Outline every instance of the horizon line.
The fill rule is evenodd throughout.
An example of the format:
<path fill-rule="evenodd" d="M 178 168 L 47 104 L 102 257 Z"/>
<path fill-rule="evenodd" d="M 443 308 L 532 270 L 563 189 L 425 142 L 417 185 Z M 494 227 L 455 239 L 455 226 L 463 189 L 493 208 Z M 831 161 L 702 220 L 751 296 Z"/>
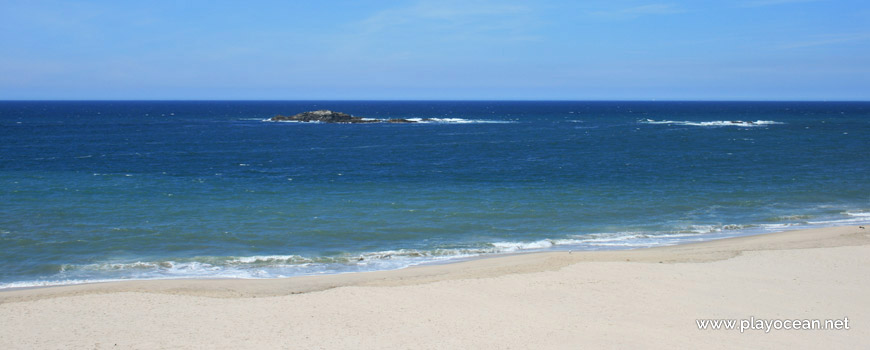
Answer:
<path fill-rule="evenodd" d="M 0 99 L 0 102 L 310 102 L 314 101 L 319 102 L 870 102 L 870 99 L 863 100 L 857 99 L 732 99 Z"/>

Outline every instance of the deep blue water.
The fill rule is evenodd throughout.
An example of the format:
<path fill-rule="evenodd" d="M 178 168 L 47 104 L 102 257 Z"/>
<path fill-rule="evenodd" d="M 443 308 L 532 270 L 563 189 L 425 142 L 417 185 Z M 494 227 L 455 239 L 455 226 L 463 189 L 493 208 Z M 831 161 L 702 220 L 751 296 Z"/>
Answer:
<path fill-rule="evenodd" d="M 0 288 L 113 279 L 199 277 L 270 277 L 394 268 L 435 260 L 539 248 L 620 249 L 669 244 L 801 227 L 870 223 L 870 102 L 335 102 L 112 102 L 0 102 Z M 435 123 L 347 125 L 263 122 L 267 117 L 316 109 L 330 109 L 372 118 L 443 118 Z"/>

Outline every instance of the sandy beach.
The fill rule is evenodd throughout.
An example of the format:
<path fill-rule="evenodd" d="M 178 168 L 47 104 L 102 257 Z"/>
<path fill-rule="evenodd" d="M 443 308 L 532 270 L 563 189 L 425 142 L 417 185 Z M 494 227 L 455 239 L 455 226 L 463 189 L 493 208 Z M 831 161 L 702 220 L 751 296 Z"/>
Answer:
<path fill-rule="evenodd" d="M 551 252 L 492 257 L 450 264 L 423 266 L 391 271 L 265 280 L 182 280 L 136 281 L 1 291 L 0 296 L 0 349 L 70 348 L 83 349 L 220 348 L 629 348 L 862 348 L 870 342 L 870 230 L 850 226 L 785 232 L 631 251 Z M 735 320 L 737 326 L 769 324 L 770 329 L 699 329 L 699 321 L 720 319 Z M 839 329 L 782 329 L 795 321 L 816 320 L 823 326 L 838 321 Z"/>

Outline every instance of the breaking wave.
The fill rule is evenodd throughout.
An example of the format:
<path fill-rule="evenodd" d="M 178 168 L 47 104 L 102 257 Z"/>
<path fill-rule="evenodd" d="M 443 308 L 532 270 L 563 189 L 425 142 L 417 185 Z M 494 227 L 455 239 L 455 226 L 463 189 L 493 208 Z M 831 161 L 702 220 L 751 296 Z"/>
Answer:
<path fill-rule="evenodd" d="M 498 124 L 515 123 L 515 121 L 499 120 L 482 120 L 474 119 L 452 118 L 408 118 L 407 120 L 413 121 L 418 123 L 429 124 L 494 124 Z"/>
<path fill-rule="evenodd" d="M 411 124 L 505 124 L 516 123 L 516 121 L 508 120 L 491 120 L 475 119 L 453 118 L 402 118 L 412 122 Z M 324 124 L 318 121 L 307 122 L 287 120 L 275 121 L 268 119 L 256 119 L 265 122 L 309 124 Z M 386 123 L 388 119 L 362 118 L 369 121 L 380 121 Z"/>
<path fill-rule="evenodd" d="M 129 280 L 201 278 L 236 278 L 251 279 L 284 277 L 398 269 L 416 265 L 496 254 L 551 250 L 579 250 L 628 249 L 668 245 L 726 237 L 721 232 L 738 232 L 744 226 L 732 225 L 713 226 L 691 226 L 671 232 L 626 232 L 573 235 L 565 238 L 530 241 L 503 241 L 476 244 L 466 247 L 454 247 L 427 249 L 400 249 L 331 256 L 273 255 L 231 256 L 206 256 L 168 260 L 120 262 L 109 262 L 79 265 L 71 264 L 61 265 L 55 274 L 39 280 L 0 283 L 0 289 Z"/>
<path fill-rule="evenodd" d="M 690 126 L 713 127 L 733 126 L 740 127 L 757 127 L 780 124 L 785 124 L 781 122 L 763 120 L 751 121 L 734 120 L 730 121 L 707 121 L 703 122 L 685 121 L 680 121 L 662 120 L 658 121 L 650 119 L 639 120 L 640 123 L 647 124 L 660 124 L 675 125 Z"/>
<path fill-rule="evenodd" d="M 151 261 L 109 262 L 77 265 L 73 264 L 60 265 L 55 274 L 36 280 L 0 283 L 0 289 L 35 287 L 130 280 L 212 278 L 256 279 L 400 269 L 410 266 L 471 258 L 485 255 L 553 250 L 611 250 L 632 249 L 665 246 L 794 229 L 870 223 L 870 211 L 842 211 L 839 216 L 822 218 L 811 221 L 804 215 L 780 217 L 786 222 L 763 224 L 745 224 L 688 225 L 665 231 L 632 231 L 595 233 L 571 235 L 564 238 L 527 241 L 502 241 L 474 244 L 469 246 L 426 249 L 400 249 L 329 256 L 276 255 L 226 256 L 205 256 Z"/>

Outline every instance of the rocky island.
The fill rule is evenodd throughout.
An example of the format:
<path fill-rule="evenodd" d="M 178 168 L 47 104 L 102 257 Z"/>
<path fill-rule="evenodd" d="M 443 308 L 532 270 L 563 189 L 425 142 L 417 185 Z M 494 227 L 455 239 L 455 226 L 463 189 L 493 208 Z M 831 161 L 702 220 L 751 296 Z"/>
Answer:
<path fill-rule="evenodd" d="M 318 110 L 314 111 L 309 111 L 290 116 L 278 115 L 268 120 L 277 122 L 282 121 L 309 122 L 336 123 L 417 123 L 417 120 L 401 119 L 378 119 L 358 117 L 344 113 L 327 110 Z M 425 118 L 418 121 L 428 121 L 431 119 Z"/>

